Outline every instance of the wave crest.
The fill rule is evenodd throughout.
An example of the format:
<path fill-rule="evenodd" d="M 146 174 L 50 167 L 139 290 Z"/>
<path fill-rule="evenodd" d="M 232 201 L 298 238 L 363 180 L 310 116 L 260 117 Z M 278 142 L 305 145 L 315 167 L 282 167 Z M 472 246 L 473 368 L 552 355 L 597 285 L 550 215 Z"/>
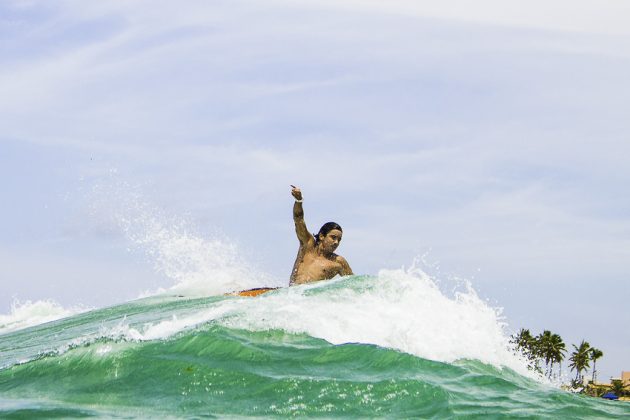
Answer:
<path fill-rule="evenodd" d="M 52 300 L 38 300 L 34 302 L 29 300 L 22 302 L 15 298 L 11 305 L 11 310 L 10 314 L 4 315 L 0 315 L 0 334 L 3 334 L 60 319 L 68 317 L 87 310 L 87 308 L 79 307 L 65 308 L 58 303 Z"/>

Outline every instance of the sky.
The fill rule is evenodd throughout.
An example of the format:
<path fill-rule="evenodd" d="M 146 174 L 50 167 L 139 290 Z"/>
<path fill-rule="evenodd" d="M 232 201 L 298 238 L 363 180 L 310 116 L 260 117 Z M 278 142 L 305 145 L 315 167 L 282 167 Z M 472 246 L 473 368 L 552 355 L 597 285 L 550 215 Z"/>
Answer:
<path fill-rule="evenodd" d="M 64 306 L 100 307 L 135 298 L 144 291 L 171 285 L 167 269 L 157 270 L 151 248 L 138 232 L 156 223 L 176 231 L 190 231 L 208 243 L 219 238 L 275 285 L 287 282 L 297 247 L 291 216 L 290 183 L 302 187 L 307 224 L 312 231 L 334 219 L 345 229 L 340 250 L 356 273 L 376 274 L 380 269 L 408 267 L 421 255 L 430 273 L 441 279 L 467 279 L 484 299 L 502 310 L 511 329 L 551 330 L 572 344 L 584 339 L 605 352 L 598 364 L 602 380 L 630 369 L 629 299 L 630 247 L 630 119 L 627 112 L 630 99 L 630 3 L 624 0 L 538 1 L 334 1 L 233 0 L 227 1 L 7 1 L 0 4 L 0 313 L 9 313 L 13 301 L 52 299 Z"/>

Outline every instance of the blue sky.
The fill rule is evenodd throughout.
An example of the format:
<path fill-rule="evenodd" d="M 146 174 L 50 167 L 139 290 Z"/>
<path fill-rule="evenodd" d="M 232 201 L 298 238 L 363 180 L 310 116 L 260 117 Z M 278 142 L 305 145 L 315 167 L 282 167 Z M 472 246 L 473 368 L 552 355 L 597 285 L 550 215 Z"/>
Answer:
<path fill-rule="evenodd" d="M 129 238 L 109 218 L 137 198 L 166 220 L 186 220 L 203 238 L 219 235 L 238 245 L 240 254 L 279 284 L 288 277 L 296 247 L 290 213 L 289 183 L 302 186 L 308 225 L 313 231 L 326 221 L 337 220 L 346 232 L 340 251 L 358 273 L 410 265 L 416 256 L 425 254 L 439 269 L 439 276 L 469 278 L 482 297 L 503 308 L 512 328 L 551 329 L 573 344 L 584 338 L 605 351 L 598 365 L 606 378 L 630 367 L 630 337 L 608 323 L 629 324 L 630 221 L 629 170 L 630 6 L 625 1 L 483 1 L 479 2 L 345 1 L 259 1 L 169 2 L 4 1 L 0 7 L 0 190 L 4 204 L 0 209 L 0 312 L 8 313 L 12 299 L 53 299 L 63 304 L 101 306 L 136 297 L 141 291 L 169 284 L 142 252 L 130 251 Z"/>

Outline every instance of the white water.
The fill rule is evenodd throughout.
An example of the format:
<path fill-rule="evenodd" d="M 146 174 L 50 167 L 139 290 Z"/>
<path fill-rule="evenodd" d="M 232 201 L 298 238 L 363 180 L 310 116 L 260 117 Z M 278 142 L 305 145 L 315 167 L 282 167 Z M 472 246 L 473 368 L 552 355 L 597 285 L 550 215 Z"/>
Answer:
<path fill-rule="evenodd" d="M 58 303 L 51 300 L 39 300 L 34 302 L 28 301 L 21 302 L 15 298 L 11 306 L 11 313 L 4 315 L 0 315 L 0 334 L 3 334 L 36 325 L 68 317 L 88 310 L 88 308 L 80 307 L 64 308 Z"/>
<path fill-rule="evenodd" d="M 227 298 L 193 314 L 144 326 L 139 330 L 131 328 L 125 331 L 125 337 L 134 340 L 165 339 L 179 332 L 214 321 L 228 327 L 257 331 L 261 330 L 278 329 L 293 333 L 304 333 L 334 344 L 351 343 L 372 344 L 401 351 L 431 360 L 450 363 L 462 359 L 475 359 L 499 368 L 506 366 L 522 374 L 531 376 L 524 361 L 510 350 L 504 322 L 499 312 L 482 301 L 471 288 L 449 297 L 442 293 L 432 278 L 418 269 L 402 270 L 382 270 L 378 275 L 341 279 L 284 289 L 254 298 L 239 297 Z"/>
<path fill-rule="evenodd" d="M 472 289 L 449 298 L 441 292 L 431 278 L 419 270 L 381 270 L 378 275 L 364 280 L 364 287 L 327 287 L 319 293 L 310 294 L 306 291 L 269 297 L 265 304 L 249 301 L 244 302 L 247 306 L 238 316 L 227 321 L 230 326 L 259 330 L 273 328 L 322 338 L 334 344 L 353 342 L 374 344 L 403 351 L 428 359 L 446 362 L 452 362 L 459 359 L 474 359 L 498 366 L 510 364 L 513 355 L 508 351 L 508 341 L 503 329 L 505 325 L 497 311 L 479 299 Z"/>

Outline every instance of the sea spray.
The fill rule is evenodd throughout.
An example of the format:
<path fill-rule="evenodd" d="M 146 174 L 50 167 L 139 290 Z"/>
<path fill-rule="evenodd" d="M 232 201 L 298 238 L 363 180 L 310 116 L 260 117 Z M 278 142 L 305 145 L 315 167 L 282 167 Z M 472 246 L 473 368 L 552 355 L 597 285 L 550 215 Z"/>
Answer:
<path fill-rule="evenodd" d="M 171 284 L 165 287 L 141 293 L 141 297 L 167 293 L 179 294 L 189 296 L 210 296 L 255 287 L 261 284 L 276 285 L 283 283 L 257 269 L 244 259 L 236 243 L 225 236 L 216 232 L 210 237 L 201 237 L 193 223 L 183 216 L 174 216 L 151 204 L 137 186 L 132 186 L 118 178 L 114 170 L 110 177 L 93 186 L 90 200 L 92 217 L 98 218 L 112 228 L 119 230 L 128 242 L 130 251 L 142 253 L 147 256 L 156 273 L 169 279 Z"/>
<path fill-rule="evenodd" d="M 129 251 L 146 257 L 163 286 L 152 290 L 138 291 L 139 298 L 160 295 L 178 295 L 192 297 L 212 296 L 263 285 L 285 285 L 287 281 L 277 280 L 255 268 L 241 256 L 238 246 L 224 235 L 216 233 L 210 237 L 202 237 L 186 217 L 169 215 L 164 210 L 150 204 L 138 186 L 133 186 L 119 178 L 116 170 L 111 170 L 108 176 L 92 186 L 88 198 L 92 223 L 98 223 L 98 230 L 113 231 L 122 234 L 125 241 L 120 246 L 127 246 Z M 20 302 L 17 298 L 12 304 L 10 314 L 0 314 L 0 334 L 33 326 L 90 310 L 80 304 L 66 309 L 52 299 Z"/>
<path fill-rule="evenodd" d="M 65 308 L 60 304 L 50 299 L 33 301 L 27 300 L 22 302 L 18 299 L 14 299 L 11 305 L 11 310 L 9 314 L 3 315 L 0 314 L 0 334 L 4 334 L 13 331 L 52 321 L 56 320 L 89 310 L 89 308 L 82 306 L 74 306 L 69 308 Z"/>

